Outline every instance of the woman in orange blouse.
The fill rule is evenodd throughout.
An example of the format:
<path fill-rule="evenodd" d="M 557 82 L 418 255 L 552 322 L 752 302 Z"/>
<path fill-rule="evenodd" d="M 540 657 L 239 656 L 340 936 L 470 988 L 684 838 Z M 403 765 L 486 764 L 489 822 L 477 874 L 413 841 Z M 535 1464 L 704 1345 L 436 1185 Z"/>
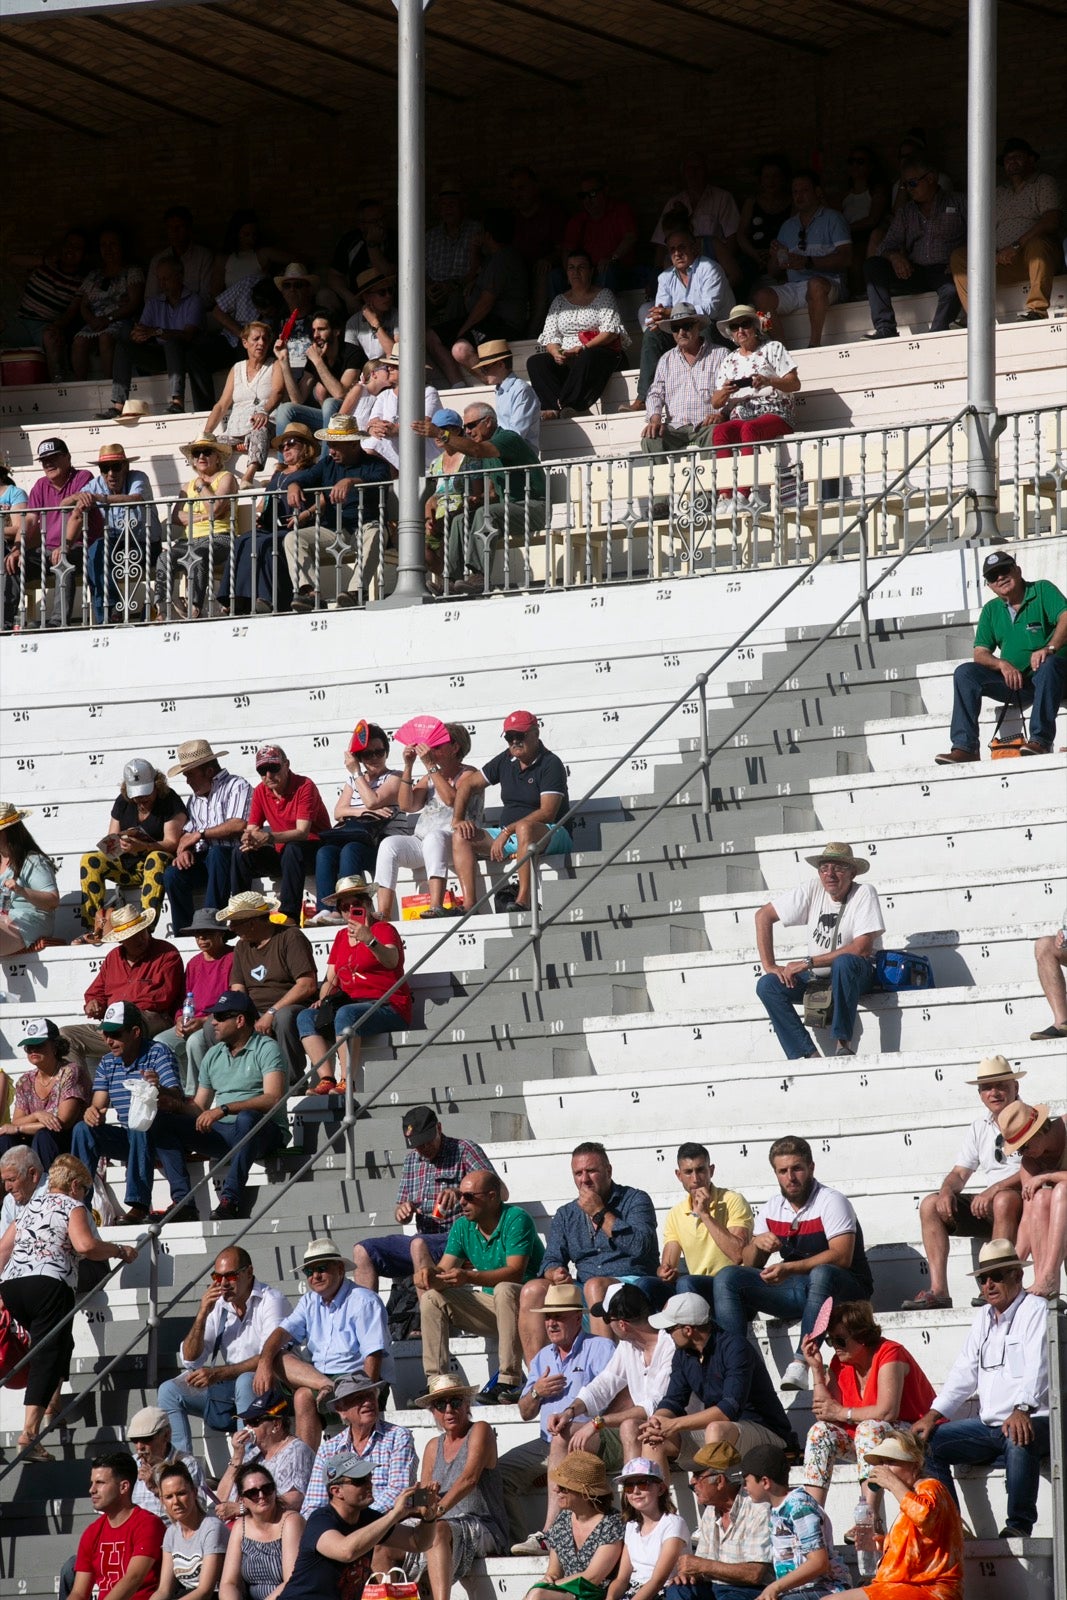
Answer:
<path fill-rule="evenodd" d="M 923 1476 L 923 1447 L 909 1431 L 893 1433 L 867 1455 L 872 1479 L 899 1502 L 899 1515 L 884 1540 L 882 1557 L 876 1575 L 868 1584 L 845 1592 L 836 1600 L 963 1600 L 963 1532 L 959 1513 L 948 1491 L 935 1479 Z"/>

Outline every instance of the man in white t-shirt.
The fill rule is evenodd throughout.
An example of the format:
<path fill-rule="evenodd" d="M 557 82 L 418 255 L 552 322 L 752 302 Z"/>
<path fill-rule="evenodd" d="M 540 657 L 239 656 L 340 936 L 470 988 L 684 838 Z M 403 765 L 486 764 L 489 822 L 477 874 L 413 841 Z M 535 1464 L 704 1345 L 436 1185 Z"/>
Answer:
<path fill-rule="evenodd" d="M 398 390 L 400 362 L 398 338 L 389 355 L 382 358 L 382 365 L 388 375 L 388 386 L 377 396 L 367 427 L 370 437 L 364 441 L 364 450 L 381 455 L 395 474 L 399 474 L 399 451 L 398 446 L 399 422 L 399 407 Z M 439 395 L 434 387 L 427 385 L 424 392 L 424 416 L 431 416 L 442 407 Z M 426 464 L 428 468 L 439 449 L 432 439 L 426 439 Z"/>
<path fill-rule="evenodd" d="M 795 1012 L 818 969 L 823 981 L 829 969 L 834 1009 L 829 1027 L 836 1041 L 836 1055 L 851 1055 L 858 1000 L 874 986 L 874 954 L 882 948 L 883 919 L 877 891 L 854 881 L 869 870 L 868 860 L 855 856 L 849 844 L 832 841 L 817 855 L 805 859 L 818 871 L 818 877 L 792 890 L 777 893 L 755 915 L 758 954 L 764 970 L 756 988 L 787 1059 L 815 1058 L 819 1051 Z M 773 927 L 779 922 L 786 926 L 807 926 L 809 955 L 780 965 L 775 955 Z"/>
<path fill-rule="evenodd" d="M 968 1081 L 977 1087 L 984 1111 L 971 1123 L 955 1161 L 937 1193 L 926 1195 L 920 1205 L 922 1235 L 930 1272 L 930 1284 L 902 1304 L 902 1309 L 925 1311 L 952 1307 L 947 1283 L 947 1267 L 950 1235 L 984 1238 L 1004 1238 L 1014 1245 L 1022 1211 L 1020 1153 L 1009 1153 L 996 1121 L 1001 1111 L 1019 1097 L 1018 1081 L 1026 1072 L 1015 1071 L 1002 1054 L 982 1059 L 976 1079 Z M 980 1187 L 965 1192 L 976 1176 Z"/>

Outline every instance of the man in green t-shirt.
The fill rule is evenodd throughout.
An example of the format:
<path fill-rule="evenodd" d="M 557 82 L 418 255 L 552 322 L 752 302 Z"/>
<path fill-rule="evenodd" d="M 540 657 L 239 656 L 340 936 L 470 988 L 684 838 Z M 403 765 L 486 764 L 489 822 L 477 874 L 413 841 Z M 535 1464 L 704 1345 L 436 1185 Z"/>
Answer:
<path fill-rule="evenodd" d="M 972 660 L 955 668 L 953 710 L 950 734 L 952 749 L 936 758 L 937 764 L 960 764 L 980 760 L 978 721 L 983 698 L 1032 707 L 1028 738 L 1021 743 L 1021 756 L 1046 755 L 1053 749 L 1058 710 L 1067 690 L 1067 598 L 1048 580 L 1026 581 L 1013 557 L 999 550 L 986 556 L 981 574 L 995 596 L 981 609 Z"/>
<path fill-rule="evenodd" d="M 449 1372 L 449 1327 L 468 1333 L 496 1335 L 498 1342 L 498 1379 L 479 1394 L 480 1403 L 514 1403 L 522 1390 L 523 1363 L 517 1324 L 521 1284 L 537 1276 L 545 1250 L 530 1218 L 519 1206 L 506 1203 L 500 1177 L 493 1171 L 477 1170 L 464 1175 L 459 1188 L 461 1215 L 452 1225 L 444 1254 L 438 1264 L 415 1272 L 414 1283 L 420 1293 L 423 1363 L 427 1379 Z"/>

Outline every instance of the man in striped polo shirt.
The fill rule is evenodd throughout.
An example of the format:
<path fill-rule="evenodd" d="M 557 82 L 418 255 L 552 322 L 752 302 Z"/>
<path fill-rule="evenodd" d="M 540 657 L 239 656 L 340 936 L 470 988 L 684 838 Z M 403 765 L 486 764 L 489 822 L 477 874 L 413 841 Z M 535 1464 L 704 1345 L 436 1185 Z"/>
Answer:
<path fill-rule="evenodd" d="M 208 739 L 187 740 L 178 747 L 178 762 L 167 771 L 170 778 L 183 773 L 191 787 L 186 806 L 187 820 L 174 861 L 164 874 L 164 887 L 170 903 L 174 932 L 187 927 L 193 920 L 195 891 L 205 890 L 205 906 L 218 910 L 228 902 L 233 853 L 244 830 L 251 806 L 252 788 L 248 781 L 221 768 L 221 759 L 228 751 L 214 752 Z"/>

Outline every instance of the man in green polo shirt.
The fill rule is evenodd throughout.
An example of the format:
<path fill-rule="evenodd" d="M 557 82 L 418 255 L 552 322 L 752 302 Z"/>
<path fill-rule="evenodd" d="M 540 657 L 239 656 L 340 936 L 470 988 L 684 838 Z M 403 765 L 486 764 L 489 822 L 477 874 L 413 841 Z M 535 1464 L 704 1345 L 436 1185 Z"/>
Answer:
<path fill-rule="evenodd" d="M 468 1333 L 496 1335 L 498 1342 L 498 1379 L 479 1394 L 480 1403 L 513 1403 L 521 1392 L 523 1367 L 518 1328 L 519 1299 L 522 1283 L 538 1276 L 544 1250 L 530 1217 L 519 1206 L 505 1203 L 501 1180 L 495 1172 L 481 1170 L 468 1173 L 461 1181 L 459 1193 L 462 1214 L 451 1226 L 445 1252 L 438 1264 L 416 1272 L 413 1280 L 420 1293 L 423 1363 L 427 1379 L 449 1372 L 449 1327 Z"/>
<path fill-rule="evenodd" d="M 1026 581 L 1012 556 L 1000 550 L 987 556 L 981 573 L 995 596 L 981 609 L 972 660 L 955 668 L 950 751 L 936 757 L 937 764 L 954 765 L 980 760 L 978 721 L 983 698 L 1032 707 L 1028 738 L 1021 744 L 1021 756 L 1045 755 L 1053 750 L 1058 709 L 1067 691 L 1067 598 L 1048 580 Z"/>

